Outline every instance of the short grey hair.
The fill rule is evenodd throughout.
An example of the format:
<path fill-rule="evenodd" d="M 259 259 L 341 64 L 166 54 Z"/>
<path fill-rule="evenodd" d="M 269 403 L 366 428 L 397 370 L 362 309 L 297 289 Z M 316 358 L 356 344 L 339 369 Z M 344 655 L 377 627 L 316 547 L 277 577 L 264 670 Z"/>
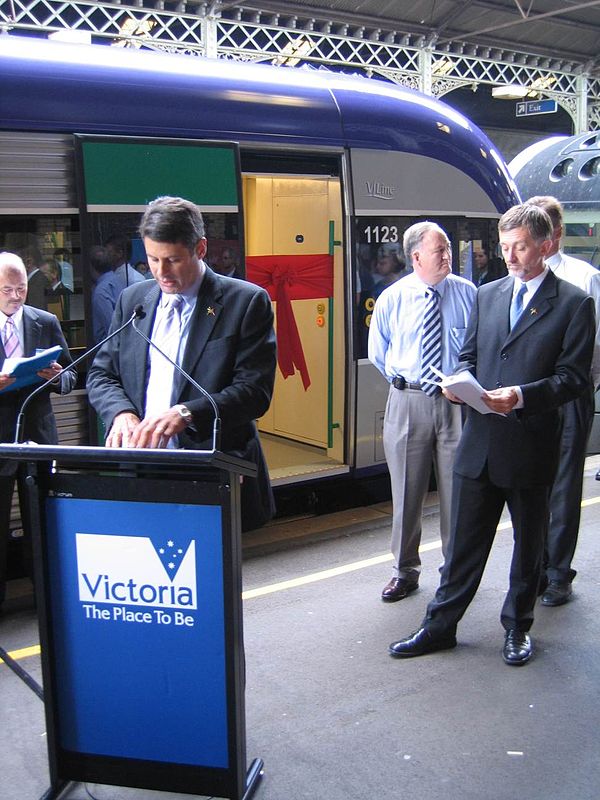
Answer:
<path fill-rule="evenodd" d="M 0 252 L 0 269 L 5 269 L 9 270 L 22 271 L 27 275 L 27 271 L 24 263 L 21 257 L 14 253 L 8 251 Z"/>
<path fill-rule="evenodd" d="M 405 230 L 403 238 L 403 248 L 406 258 L 412 262 L 413 253 L 418 250 L 425 235 L 431 231 L 435 231 L 442 234 L 449 246 L 450 241 L 446 233 L 437 223 L 430 221 L 423 221 L 414 224 Z"/>

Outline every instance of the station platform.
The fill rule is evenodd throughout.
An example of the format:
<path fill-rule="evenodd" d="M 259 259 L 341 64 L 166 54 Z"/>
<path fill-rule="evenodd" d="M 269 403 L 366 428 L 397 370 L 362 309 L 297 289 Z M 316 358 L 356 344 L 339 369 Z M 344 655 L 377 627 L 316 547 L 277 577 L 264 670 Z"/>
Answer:
<path fill-rule="evenodd" d="M 417 628 L 437 585 L 441 555 L 435 499 L 432 495 L 424 518 L 421 588 L 400 603 L 382 604 L 379 593 L 391 575 L 389 544 L 391 506 L 387 503 L 306 520 L 286 520 L 247 535 L 244 540 L 244 622 L 247 671 L 246 714 L 248 760 L 263 758 L 266 770 L 254 796 L 258 800 L 368 800 L 391 797 L 426 800 L 597 800 L 600 784 L 600 614 L 600 482 L 595 481 L 600 455 L 587 459 L 579 544 L 574 565 L 578 571 L 572 601 L 559 608 L 538 607 L 532 633 L 536 651 L 531 663 L 519 668 L 505 666 L 500 654 L 504 635 L 498 619 L 506 587 L 512 540 L 510 523 L 503 518 L 479 592 L 459 627 L 457 649 L 403 661 L 390 658 L 387 645 Z M 43 707 L 37 696 L 5 666 L 0 663 L 0 800 L 36 800 L 49 786 Z M 36 611 L 13 587 L 13 596 L 0 620 L 0 645 L 41 683 Z M 73 784 L 61 797 L 67 800 L 178 800 L 195 796 L 109 786 Z"/>

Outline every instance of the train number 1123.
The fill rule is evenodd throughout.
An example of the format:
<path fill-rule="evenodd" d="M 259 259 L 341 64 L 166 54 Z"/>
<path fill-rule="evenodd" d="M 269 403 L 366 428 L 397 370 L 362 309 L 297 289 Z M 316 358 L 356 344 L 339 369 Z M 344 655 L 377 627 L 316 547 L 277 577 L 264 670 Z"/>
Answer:
<path fill-rule="evenodd" d="M 369 225 L 364 230 L 367 243 L 396 243 L 399 241 L 398 234 L 398 229 L 396 226 L 378 225 L 373 226 Z"/>

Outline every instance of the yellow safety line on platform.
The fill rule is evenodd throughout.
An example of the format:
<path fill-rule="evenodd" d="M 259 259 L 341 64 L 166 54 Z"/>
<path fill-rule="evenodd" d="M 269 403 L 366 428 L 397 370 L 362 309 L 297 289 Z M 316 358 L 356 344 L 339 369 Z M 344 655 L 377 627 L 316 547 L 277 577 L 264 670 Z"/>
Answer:
<path fill-rule="evenodd" d="M 391 554 L 384 554 L 338 567 L 314 573 L 301 577 L 242 592 L 242 599 L 247 600 L 252 599 L 288 589 L 295 588 L 387 562 L 393 559 Z M 8 654 L 15 660 L 41 654 L 40 646 L 36 645 L 11 652 Z M 419 547 L 419 552 L 427 552 L 442 547 L 439 539 Z M 581 501 L 582 508 L 600 503 L 600 496 Z M 496 531 L 508 530 L 513 526 L 509 521 L 499 524 Z M 4 663 L 0 658 L 0 664 Z"/>
<path fill-rule="evenodd" d="M 24 648 L 7 653 L 13 660 L 17 660 L 36 655 L 40 655 L 41 650 L 40 645 L 36 645 Z M 5 662 L 0 658 L 0 665 Z"/>

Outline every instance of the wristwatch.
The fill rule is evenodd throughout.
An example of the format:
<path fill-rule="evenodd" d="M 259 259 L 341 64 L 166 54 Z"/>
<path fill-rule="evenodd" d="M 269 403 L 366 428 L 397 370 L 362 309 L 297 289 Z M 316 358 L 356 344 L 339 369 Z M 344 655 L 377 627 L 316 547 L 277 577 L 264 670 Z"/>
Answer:
<path fill-rule="evenodd" d="M 174 407 L 182 418 L 183 418 L 187 425 L 191 424 L 193 419 L 191 411 L 183 404 L 179 404 L 174 406 Z"/>

